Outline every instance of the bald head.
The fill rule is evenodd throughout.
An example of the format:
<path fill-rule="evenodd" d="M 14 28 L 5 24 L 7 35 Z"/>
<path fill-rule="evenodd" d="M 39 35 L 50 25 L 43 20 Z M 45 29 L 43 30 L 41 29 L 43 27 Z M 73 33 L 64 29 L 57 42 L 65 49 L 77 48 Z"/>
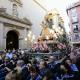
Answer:
<path fill-rule="evenodd" d="M 50 56 L 49 58 L 49 62 L 51 62 L 55 60 L 55 57 L 54 56 Z"/>

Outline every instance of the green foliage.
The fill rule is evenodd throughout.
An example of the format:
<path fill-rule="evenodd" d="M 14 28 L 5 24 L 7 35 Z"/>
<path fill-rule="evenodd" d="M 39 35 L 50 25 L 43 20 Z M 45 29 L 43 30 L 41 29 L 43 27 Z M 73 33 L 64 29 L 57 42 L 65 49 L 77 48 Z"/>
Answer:
<path fill-rule="evenodd" d="M 59 35 L 58 38 L 58 40 L 59 42 L 65 44 L 63 43 L 68 44 L 68 40 L 65 33 L 63 35 Z"/>

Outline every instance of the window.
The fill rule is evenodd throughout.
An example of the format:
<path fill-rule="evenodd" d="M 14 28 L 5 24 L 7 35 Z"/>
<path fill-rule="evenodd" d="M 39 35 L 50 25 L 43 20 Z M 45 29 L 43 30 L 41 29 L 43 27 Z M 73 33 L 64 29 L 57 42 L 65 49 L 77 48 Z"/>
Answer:
<path fill-rule="evenodd" d="M 78 40 L 79 38 L 79 34 L 75 34 L 75 39 Z"/>
<path fill-rule="evenodd" d="M 74 8 L 71 10 L 72 20 L 73 22 L 77 22 L 78 20 L 76 8 Z"/>
<path fill-rule="evenodd" d="M 15 4 L 13 4 L 13 15 L 17 17 L 18 17 L 17 5 Z"/>
<path fill-rule="evenodd" d="M 73 28 L 74 32 L 78 32 L 78 24 L 73 24 Z"/>

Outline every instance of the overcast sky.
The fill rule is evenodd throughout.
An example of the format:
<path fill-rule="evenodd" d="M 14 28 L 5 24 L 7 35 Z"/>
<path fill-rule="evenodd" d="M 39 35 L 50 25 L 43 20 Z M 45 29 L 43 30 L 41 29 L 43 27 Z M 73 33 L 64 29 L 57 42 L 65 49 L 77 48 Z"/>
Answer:
<path fill-rule="evenodd" d="M 41 30 L 41 26 L 40 25 L 46 13 L 43 9 L 32 0 L 23 0 L 24 7 L 25 11 L 25 13 L 27 17 L 33 24 L 32 29 L 33 27 L 33 33 L 38 36 L 40 34 Z M 80 0 L 37 0 L 40 4 L 48 10 L 48 11 L 53 9 L 56 8 L 57 8 L 60 14 L 63 18 L 65 22 L 65 27 L 67 32 L 69 32 L 68 19 L 66 12 L 66 8 L 73 3 L 78 1 Z"/>

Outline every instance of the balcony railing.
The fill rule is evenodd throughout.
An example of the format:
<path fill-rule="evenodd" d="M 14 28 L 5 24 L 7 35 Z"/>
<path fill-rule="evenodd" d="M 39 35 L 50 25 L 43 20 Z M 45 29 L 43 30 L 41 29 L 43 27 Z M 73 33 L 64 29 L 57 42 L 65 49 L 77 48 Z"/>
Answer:
<path fill-rule="evenodd" d="M 75 42 L 73 43 L 80 42 L 80 33 L 73 33 L 75 34 L 71 34 L 70 37 L 70 42 Z"/>

